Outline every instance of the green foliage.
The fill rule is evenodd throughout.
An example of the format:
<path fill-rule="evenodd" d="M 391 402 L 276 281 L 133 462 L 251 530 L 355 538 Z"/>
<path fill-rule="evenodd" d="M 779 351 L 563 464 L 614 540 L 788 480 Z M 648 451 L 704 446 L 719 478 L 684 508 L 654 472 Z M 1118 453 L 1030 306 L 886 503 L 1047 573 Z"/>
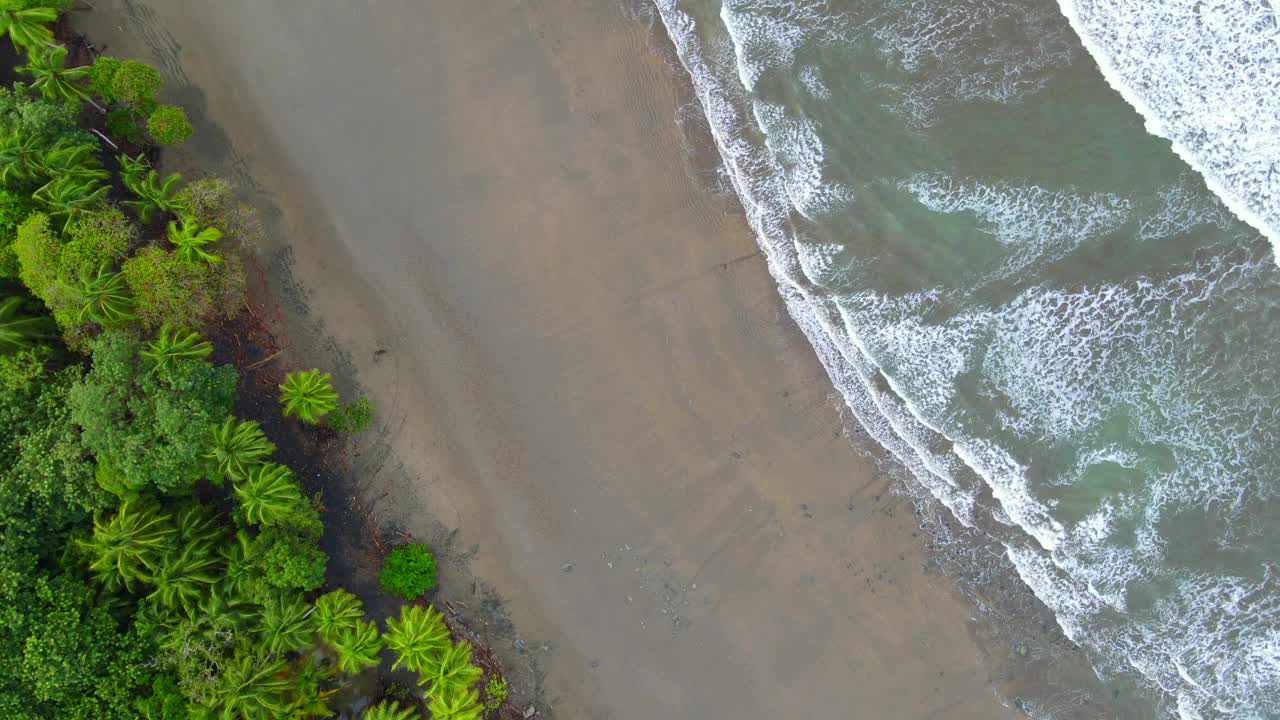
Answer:
<path fill-rule="evenodd" d="M 323 530 L 323 524 L 315 510 L 308 505 L 301 505 L 271 525 L 263 527 L 255 539 L 258 569 L 263 582 L 257 587 L 251 586 L 251 594 L 258 603 L 266 593 L 276 589 L 311 591 L 323 584 L 328 557 L 318 546 Z"/>
<path fill-rule="evenodd" d="M 490 712 L 498 710 L 505 702 L 508 696 L 509 690 L 509 684 L 506 678 L 496 675 L 492 675 L 489 679 L 485 686 L 484 697 L 484 706 L 485 710 Z"/>
<path fill-rule="evenodd" d="M 234 491 L 239 503 L 239 512 L 250 523 L 267 526 L 276 524 L 290 517 L 303 502 L 300 489 L 289 468 L 274 462 L 252 467 L 245 478 L 234 482 Z"/>
<path fill-rule="evenodd" d="M 115 138 L 131 143 L 139 143 L 145 138 L 139 126 L 139 119 L 137 113 L 131 108 L 124 106 L 117 106 L 108 110 L 105 121 L 105 125 L 108 133 Z"/>
<path fill-rule="evenodd" d="M 341 671 L 354 674 L 380 663 L 378 655 L 384 645 L 376 625 L 371 621 L 356 620 L 353 624 L 341 629 L 331 642 L 338 657 L 338 666 Z"/>
<path fill-rule="evenodd" d="M 400 610 L 400 618 L 391 617 L 387 619 L 386 645 L 398 655 L 392 668 L 404 667 L 420 674 L 425 673 L 435 665 L 436 659 L 450 647 L 450 634 L 441 614 L 434 608 L 415 605 L 403 605 Z"/>
<path fill-rule="evenodd" d="M 122 274 L 111 272 L 105 265 L 99 267 L 94 275 L 82 277 L 76 289 L 78 297 L 76 319 L 80 322 L 94 322 L 104 327 L 118 327 L 134 317 L 132 312 L 133 302 Z"/>
<path fill-rule="evenodd" d="M 407 544 L 392 549 L 385 559 L 379 578 L 381 586 L 386 591 L 408 599 L 416 598 L 435 585 L 437 570 L 436 560 L 427 547 L 421 544 Z"/>
<path fill-rule="evenodd" d="M 17 227 L 34 211 L 36 206 L 29 197 L 0 190 L 0 277 L 17 277 L 19 269 L 16 255 L 13 246 L 17 233 Z M 1 164 L 4 158 L 0 158 Z"/>
<path fill-rule="evenodd" d="M 38 342 L 55 337 L 56 326 L 48 316 L 33 316 L 21 314 L 25 301 L 19 297 L 0 298 L 0 353 L 9 353 L 31 347 Z"/>
<path fill-rule="evenodd" d="M 285 417 L 297 417 L 305 422 L 315 424 L 327 413 L 337 408 L 337 394 L 332 387 L 330 373 L 322 373 L 317 369 L 289 372 L 284 383 L 279 386 L 281 392 L 280 399 Z"/>
<path fill-rule="evenodd" d="M 195 327 L 201 326 L 220 316 L 233 317 L 242 306 L 245 289 L 245 271 L 238 255 L 229 256 L 221 264 L 193 266 L 168 250 L 154 246 L 144 248 L 122 264 L 121 270 L 135 299 L 135 312 L 145 327 L 155 329 L 165 325 Z"/>
<path fill-rule="evenodd" d="M 22 181 L 37 178 L 41 170 L 42 154 L 45 148 L 44 143 L 36 136 L 25 132 L 20 128 L 8 127 L 0 135 L 0 181 L 10 186 L 20 185 Z"/>
<path fill-rule="evenodd" d="M 17 71 L 33 76 L 32 87 L 39 90 L 49 100 L 76 101 L 89 98 L 89 90 L 81 81 L 88 77 L 89 71 L 87 67 L 67 68 L 66 63 L 68 52 L 64 46 L 50 47 L 43 45 L 37 45 L 28 49 L 26 65 L 16 68 Z"/>
<path fill-rule="evenodd" d="M 287 664 L 285 660 L 262 655 L 258 649 L 245 642 L 237 647 L 234 655 L 223 666 L 217 682 L 212 691 L 211 705 L 219 711 L 216 716 L 228 720 L 267 720 L 285 712 L 289 704 L 287 694 L 292 684 L 286 674 Z"/>
<path fill-rule="evenodd" d="M 230 414 L 237 374 L 231 366 L 214 367 L 202 361 L 181 360 L 163 377 L 147 371 L 140 355 L 142 344 L 115 333 L 105 333 L 92 343 L 93 369 L 70 391 L 72 416 L 82 428 L 83 443 L 100 460 L 118 470 L 131 489 L 153 488 L 166 493 L 187 486 L 203 472 L 202 456 L 208 440 L 208 428 Z"/>
<path fill-rule="evenodd" d="M 64 231 L 64 248 L 59 261 L 68 268 L 91 268 L 106 264 L 114 264 L 125 255 L 137 238 L 137 227 L 116 207 L 106 207 L 96 211 L 77 213 Z"/>
<path fill-rule="evenodd" d="M 147 120 L 148 131 L 154 141 L 162 145 L 174 145 L 185 141 L 194 133 L 193 128 L 183 108 L 171 105 L 160 105 L 151 112 Z"/>
<path fill-rule="evenodd" d="M 100 54 L 89 67 L 87 75 L 88 79 L 88 85 L 90 92 L 99 97 L 107 104 L 111 104 L 117 101 L 113 85 L 115 77 L 122 65 L 122 61 L 114 57 Z"/>
<path fill-rule="evenodd" d="M 432 720 L 480 720 L 484 707 L 480 704 L 477 691 L 473 689 L 448 689 L 438 693 L 434 692 L 430 693 L 428 706 Z"/>
<path fill-rule="evenodd" d="M 362 602 L 351 593 L 343 589 L 337 589 L 324 594 L 316 599 L 313 617 L 317 632 L 324 641 L 332 644 L 339 636 L 341 632 L 354 626 L 364 615 Z"/>
<path fill-rule="evenodd" d="M 108 174 L 101 166 L 96 144 L 66 137 L 61 137 L 54 143 L 41 151 L 37 160 L 39 169 L 45 178 L 57 179 L 68 176 L 78 179 L 88 179 L 101 180 L 107 178 Z"/>
<path fill-rule="evenodd" d="M 20 137 L 30 139 L 40 149 L 51 147 L 62 139 L 83 143 L 95 144 L 94 135 L 78 128 L 79 104 L 58 101 L 51 102 L 32 89 L 20 83 L 15 83 L 12 88 L 0 88 L 0 127 L 7 131 L 15 131 Z"/>
<path fill-rule="evenodd" d="M 193 216 L 185 216 L 180 225 L 172 220 L 168 224 L 168 238 L 175 247 L 174 253 L 177 257 L 190 265 L 197 266 L 222 262 L 222 258 L 205 250 L 205 246 L 218 241 L 222 236 L 222 231 L 212 227 L 200 227 Z"/>
<path fill-rule="evenodd" d="M 151 372 L 166 375 L 176 366 L 183 361 L 202 360 L 212 353 L 212 345 L 194 331 L 182 329 L 176 329 L 166 326 L 161 329 L 156 338 L 151 341 L 140 351 L 140 355 L 151 363 Z"/>
<path fill-rule="evenodd" d="M 228 477 L 234 480 L 246 479 L 251 468 L 275 451 L 275 445 L 268 440 L 256 421 L 239 420 L 229 416 L 221 425 L 215 425 L 212 429 L 210 446 L 204 457 L 214 466 L 217 477 Z"/>
<path fill-rule="evenodd" d="M 442 653 L 436 656 L 421 675 L 420 682 L 424 685 L 430 685 L 429 694 L 433 696 L 457 693 L 473 685 L 482 676 L 482 671 L 470 662 L 473 649 L 469 642 L 464 641 L 451 645 Z"/>
<path fill-rule="evenodd" d="M 180 541 L 173 544 L 164 552 L 150 581 L 154 588 L 149 597 L 169 608 L 181 609 L 189 614 L 198 612 L 199 602 L 219 576 L 219 562 L 211 544 L 186 541 Z"/>
<path fill-rule="evenodd" d="M 63 218 L 63 230 L 76 212 L 95 209 L 102 204 L 110 188 L 91 178 L 81 178 L 63 174 L 40 188 L 33 194 L 33 198 L 43 204 L 53 217 Z"/>
<path fill-rule="evenodd" d="M 143 172 L 137 167 L 143 163 L 141 158 L 131 159 L 121 156 L 122 170 L 121 178 L 128 190 L 136 196 L 139 200 L 125 201 L 125 204 L 136 209 L 142 222 L 148 223 L 155 212 L 179 214 L 184 208 L 179 195 L 180 174 L 171 174 L 162 180 L 154 168 Z"/>
<path fill-rule="evenodd" d="M 357 401 L 344 405 L 331 413 L 324 419 L 324 424 L 336 431 L 353 434 L 366 431 L 371 426 L 374 407 L 372 403 L 367 397 L 362 395 Z"/>
<path fill-rule="evenodd" d="M 419 714 L 412 708 L 402 708 L 397 702 L 384 700 L 376 705 L 369 707 L 362 716 L 362 720 L 418 720 Z"/>
<path fill-rule="evenodd" d="M 78 543 L 90 559 L 89 566 L 99 580 L 110 589 L 126 588 L 132 591 L 136 583 L 150 581 L 160 564 L 162 554 L 176 530 L 172 524 L 170 516 L 159 511 L 156 506 L 133 503 L 125 500 L 118 511 L 107 516 L 100 513 L 95 517 L 92 538 Z"/>
<path fill-rule="evenodd" d="M 25 7 L 13 2 L 6 2 L 0 9 L 0 34 L 8 34 L 15 48 L 22 50 L 38 47 L 53 40 L 53 34 L 48 25 L 57 19 L 59 11 L 51 7 Z"/>
<path fill-rule="evenodd" d="M 112 102 L 121 102 L 136 106 L 152 100 L 161 88 L 163 83 L 159 71 L 154 67 L 137 60 L 124 60 L 119 63 L 110 75 L 110 97 Z"/>
<path fill-rule="evenodd" d="M 278 655 L 302 649 L 311 643 L 313 632 L 312 622 L 307 613 L 308 607 L 295 597 L 291 597 L 283 593 L 277 593 L 263 608 L 257 630 L 261 645 L 267 652 Z"/>
<path fill-rule="evenodd" d="M 178 194 L 177 203 L 185 209 L 185 214 L 193 215 L 201 226 L 216 227 L 224 231 L 223 246 L 227 248 L 249 249 L 258 244 L 263 236 L 263 231 L 258 213 L 250 206 L 237 200 L 230 184 L 221 178 L 204 178 L 191 182 Z"/>

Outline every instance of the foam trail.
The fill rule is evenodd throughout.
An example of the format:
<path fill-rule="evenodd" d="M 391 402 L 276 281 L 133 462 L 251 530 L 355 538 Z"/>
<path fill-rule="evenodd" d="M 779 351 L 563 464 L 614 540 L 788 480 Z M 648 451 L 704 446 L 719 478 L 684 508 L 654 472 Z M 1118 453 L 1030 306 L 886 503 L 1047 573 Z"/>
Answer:
<path fill-rule="evenodd" d="M 1280 28 L 1273 3 L 1266 0 L 1232 0 L 1221 2 L 1188 0 L 1058 0 L 1063 12 L 1110 83 L 1147 121 L 1147 131 L 1170 140 L 1176 153 L 1203 175 L 1206 183 L 1238 217 L 1263 232 L 1276 250 L 1280 250 L 1280 100 Z"/>

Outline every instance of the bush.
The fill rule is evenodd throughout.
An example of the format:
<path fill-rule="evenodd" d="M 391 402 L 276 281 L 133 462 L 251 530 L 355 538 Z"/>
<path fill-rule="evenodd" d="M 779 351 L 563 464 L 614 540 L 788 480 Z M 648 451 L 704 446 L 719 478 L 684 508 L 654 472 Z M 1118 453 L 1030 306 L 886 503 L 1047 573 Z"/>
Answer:
<path fill-rule="evenodd" d="M 105 122 L 108 132 L 116 138 L 132 143 L 137 143 L 143 141 L 143 135 L 138 126 L 138 116 L 133 109 L 126 107 L 115 107 L 108 111 Z"/>
<path fill-rule="evenodd" d="M 495 711 L 500 708 L 507 698 L 509 689 L 509 684 L 506 678 L 495 675 L 490 677 L 485 687 L 485 695 L 484 706 L 487 711 Z"/>
<path fill-rule="evenodd" d="M 148 130 L 153 140 L 162 145 L 175 145 L 188 139 L 193 134 L 193 129 L 182 107 L 170 105 L 160 105 L 149 116 L 147 122 Z"/>
<path fill-rule="evenodd" d="M 193 215 L 200 226 L 219 228 L 224 234 L 221 242 L 223 248 L 249 250 L 259 244 L 264 235 L 259 216 L 251 206 L 236 200 L 231 186 L 226 180 L 219 178 L 204 178 L 190 183 L 178 193 L 175 201 L 178 206 L 184 208 L 184 214 Z"/>
<path fill-rule="evenodd" d="M 35 210 L 35 206 L 29 198 L 0 190 L 0 277 L 17 277 L 19 273 L 19 266 L 14 247 L 18 226 Z"/>
<path fill-rule="evenodd" d="M 361 396 L 357 401 L 345 405 L 326 416 L 322 422 L 335 431 L 353 434 L 363 432 L 370 427 L 374 408 L 372 403 L 366 396 Z"/>
<path fill-rule="evenodd" d="M 383 565 L 380 575 L 380 584 L 385 591 L 413 600 L 435 585 L 437 570 L 436 560 L 425 545 L 417 544 L 410 544 L 394 548 L 388 555 Z"/>
<path fill-rule="evenodd" d="M 104 265 L 113 265 L 125 255 L 137 236 L 136 227 L 118 208 L 110 207 L 98 211 L 76 213 L 65 229 L 66 241 L 62 255 L 62 264 L 80 273 L 85 267 L 94 268 Z"/>
<path fill-rule="evenodd" d="M 153 100 L 163 84 L 158 70 L 154 67 L 136 60 L 125 60 L 120 63 L 110 80 L 110 89 L 113 101 L 127 103 L 135 106 Z"/>
<path fill-rule="evenodd" d="M 239 253 L 227 253 L 222 264 L 192 266 L 164 248 L 152 246 L 143 249 L 123 263 L 121 270 L 134 298 L 134 310 L 141 322 L 148 328 L 154 330 L 167 325 L 175 327 L 200 327 L 221 313 L 226 317 L 233 317 L 240 310 L 245 292 L 245 272 Z"/>
<path fill-rule="evenodd" d="M 114 86 L 114 80 L 123 63 L 113 56 L 98 56 L 89 69 L 89 87 L 92 92 L 101 98 L 109 105 L 117 101 Z M 108 118 L 108 127 L 111 122 Z"/>

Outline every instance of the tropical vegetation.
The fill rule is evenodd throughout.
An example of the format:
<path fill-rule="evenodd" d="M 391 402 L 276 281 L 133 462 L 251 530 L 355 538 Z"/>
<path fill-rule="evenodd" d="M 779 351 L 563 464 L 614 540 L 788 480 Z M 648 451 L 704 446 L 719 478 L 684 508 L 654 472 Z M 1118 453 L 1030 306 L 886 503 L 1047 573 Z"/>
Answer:
<path fill-rule="evenodd" d="M 0 0 L 0 30 L 25 57 L 18 70 L 32 81 L 0 90 L 0 715 L 15 720 L 228 719 L 275 720 L 331 717 L 337 692 L 355 676 L 384 664 L 417 672 L 431 717 L 469 720 L 495 708 L 506 682 L 474 665 L 472 645 L 455 639 L 442 615 L 419 599 L 385 620 L 368 614 L 356 594 L 327 585 L 320 500 L 283 461 L 259 420 L 237 415 L 241 368 L 216 361 L 218 321 L 238 315 L 245 302 L 244 254 L 262 234 L 255 212 L 238 202 L 227 182 L 210 178 L 187 183 L 154 167 L 155 145 L 183 141 L 193 130 L 183 110 L 157 102 L 164 85 L 159 70 L 142 62 L 101 56 L 79 65 L 49 27 L 66 7 L 62 0 Z M 281 386 L 282 415 L 354 433 L 369 427 L 373 406 L 364 398 L 341 408 L 329 374 L 307 370 L 288 374 Z M 435 562 L 424 546 L 397 548 L 382 578 L 389 591 L 416 598 L 435 583 Z M 367 709 L 368 720 L 407 720 L 420 715 L 400 696 Z"/>

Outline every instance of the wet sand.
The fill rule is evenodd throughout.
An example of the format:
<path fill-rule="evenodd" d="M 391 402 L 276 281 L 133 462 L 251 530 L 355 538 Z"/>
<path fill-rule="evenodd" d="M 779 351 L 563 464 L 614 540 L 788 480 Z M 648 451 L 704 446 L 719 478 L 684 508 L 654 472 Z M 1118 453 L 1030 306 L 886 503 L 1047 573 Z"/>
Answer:
<path fill-rule="evenodd" d="M 100 0 L 75 22 L 110 53 L 157 61 L 196 124 L 198 138 L 168 157 L 174 166 L 209 168 L 248 188 L 269 219 L 273 238 L 262 251 L 292 309 L 290 321 L 301 354 L 330 363 L 349 393 L 361 386 L 379 405 L 376 437 L 362 439 L 353 471 L 361 494 L 380 519 L 431 541 L 446 559 L 443 597 L 459 603 L 520 673 L 521 691 L 538 691 L 540 712 L 560 718 L 1000 718 L 1014 715 L 998 703 L 969 628 L 969 610 L 951 593 L 947 579 L 928 576 L 911 506 L 844 435 L 829 381 L 778 299 L 773 282 L 733 201 L 697 187 L 675 121 L 679 95 L 669 66 L 649 48 L 650 34 L 609 0 L 342 0 L 280 1 Z"/>

